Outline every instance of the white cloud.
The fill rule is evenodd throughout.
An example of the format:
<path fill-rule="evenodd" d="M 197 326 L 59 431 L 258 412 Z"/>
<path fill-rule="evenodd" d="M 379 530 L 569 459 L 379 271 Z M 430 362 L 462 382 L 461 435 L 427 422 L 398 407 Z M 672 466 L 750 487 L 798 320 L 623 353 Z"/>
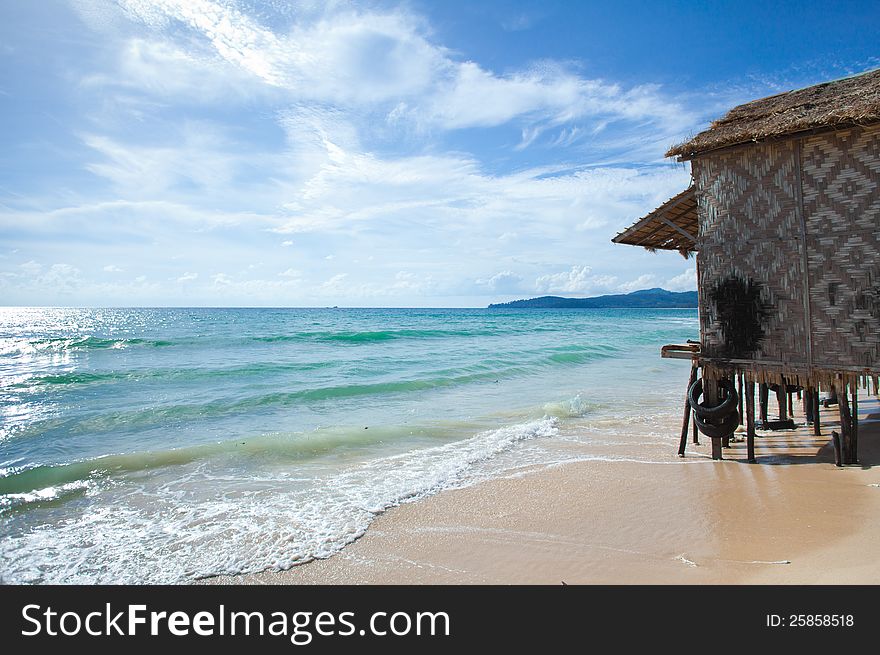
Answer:
<path fill-rule="evenodd" d="M 219 101 L 235 103 L 263 93 L 259 85 L 248 75 L 237 67 L 216 57 L 213 52 L 202 49 L 191 41 L 186 43 L 187 50 L 166 39 L 154 40 L 139 38 L 130 38 L 118 49 L 115 59 L 117 67 L 112 73 L 98 73 L 85 76 L 80 83 L 85 87 L 102 87 L 117 88 L 122 91 L 146 93 L 155 97 L 197 104 L 207 104 Z"/>
<path fill-rule="evenodd" d="M 645 84 L 627 88 L 599 79 L 585 79 L 552 62 L 541 62 L 522 70 L 499 75 L 472 61 L 462 60 L 429 39 L 427 27 L 416 16 L 401 10 L 371 11 L 327 10 L 316 20 L 301 19 L 286 31 L 276 33 L 232 6 L 204 0 L 123 0 L 130 15 L 167 32 L 168 20 L 186 26 L 215 52 L 215 56 L 269 86 L 286 92 L 292 100 L 350 106 L 384 107 L 390 122 L 411 121 L 420 127 L 449 129 L 496 126 L 518 119 L 532 126 L 524 132 L 523 144 L 532 141 L 545 129 L 583 118 L 604 125 L 619 120 L 682 129 L 694 122 L 694 117 L 678 103 L 666 97 L 656 85 Z M 133 78 L 142 80 L 145 88 L 158 87 L 160 91 L 174 85 L 198 89 L 198 80 L 216 78 L 207 62 L 167 45 L 132 42 L 123 60 Z M 558 133 L 557 145 L 575 141 L 580 127 Z M 176 81 L 170 83 L 161 70 L 171 70 Z"/>
<path fill-rule="evenodd" d="M 325 292 L 332 294 L 339 294 L 344 293 L 347 291 L 344 283 L 349 274 L 345 273 L 341 273 L 335 275 L 324 282 L 320 285 L 320 289 Z"/>
<path fill-rule="evenodd" d="M 591 271 L 590 267 L 583 265 L 574 265 L 569 271 L 553 274 L 544 275 L 539 277 L 535 280 L 535 287 L 538 292 L 547 293 L 585 293 L 589 291 L 592 285 L 590 281 L 589 274 Z"/>
<path fill-rule="evenodd" d="M 210 297 L 212 304 L 263 302 L 318 305 L 331 292 L 338 301 L 435 305 L 434 299 L 509 293 L 599 293 L 637 284 L 634 260 L 661 280 L 678 280 L 679 266 L 609 242 L 610 236 L 687 185 L 686 167 L 651 165 L 663 150 L 646 143 L 645 134 L 659 141 L 691 119 L 674 98 L 652 84 L 622 85 L 549 61 L 498 71 L 442 46 L 424 20 L 403 9 L 373 5 L 353 11 L 349 4 L 264 5 L 258 14 L 245 0 L 122 0 L 121 6 L 81 0 L 87 24 L 107 38 L 94 40 L 107 61 L 88 60 L 95 70 L 74 70 L 89 111 L 75 124 L 83 147 L 70 155 L 87 184 L 54 185 L 41 196 L 0 207 L 0 230 L 13 235 L 22 254 L 0 266 L 10 284 L 44 275 L 49 261 L 68 261 L 68 282 L 99 301 L 180 302 Z M 448 130 L 501 127 L 488 135 L 507 144 L 481 151 L 484 131 L 472 140 L 447 139 Z M 98 274 L 94 264 L 111 257 L 132 276 L 148 272 L 137 283 Z M 645 150 L 616 164 L 603 148 L 611 143 Z M 251 264 L 258 259 L 265 261 L 261 280 Z M 131 124 L 128 112 L 138 111 L 141 123 Z M 562 156 L 552 148 L 579 148 Z M 149 288 L 152 300 L 134 292 Z M 3 299 L 23 297 L 5 290 Z"/>
<path fill-rule="evenodd" d="M 653 274 L 644 274 L 629 282 L 619 285 L 620 290 L 627 293 L 637 290 L 656 287 L 657 276 Z"/>
<path fill-rule="evenodd" d="M 161 19 L 171 19 L 187 26 L 209 43 L 219 57 L 267 84 L 315 100 L 339 102 L 376 102 L 421 91 L 446 63 L 443 49 L 429 43 L 419 32 L 416 20 L 404 13 L 339 12 L 334 14 L 327 12 L 319 20 L 291 26 L 289 32 L 277 34 L 235 8 L 206 0 L 156 0 L 148 4 L 142 0 L 124 0 L 124 6 L 135 16 L 147 23 L 161 27 Z"/>
<path fill-rule="evenodd" d="M 687 291 L 696 290 L 696 273 L 695 269 L 688 269 L 676 276 L 669 279 L 664 283 L 663 288 L 672 291 Z"/>
<path fill-rule="evenodd" d="M 35 276 L 41 272 L 43 267 L 37 261 L 31 260 L 19 266 L 25 274 L 31 276 Z"/>
<path fill-rule="evenodd" d="M 61 293 L 72 293 L 80 283 L 80 270 L 77 268 L 68 264 L 62 263 L 58 264 L 53 264 L 44 275 L 40 278 L 40 285 L 50 287 Z"/>
<path fill-rule="evenodd" d="M 104 266 L 102 270 L 105 272 L 112 273 L 118 273 L 123 272 L 123 269 L 122 269 L 115 265 L 112 264 Z"/>
<path fill-rule="evenodd" d="M 81 283 L 81 271 L 76 267 L 67 263 L 59 263 L 53 264 L 47 268 L 35 261 L 31 260 L 17 266 L 21 273 L 12 273 L 6 276 L 10 280 L 15 280 L 15 285 L 21 289 L 35 291 L 48 290 L 55 294 L 68 295 L 76 291 Z"/>
<path fill-rule="evenodd" d="M 233 154 L 238 146 L 228 141 L 224 130 L 218 126 L 207 123 L 188 122 L 175 129 L 175 133 L 167 145 L 136 145 L 93 134 L 83 134 L 83 142 L 102 158 L 87 165 L 89 171 L 108 180 L 128 199 L 137 198 L 151 199 L 176 193 L 182 187 L 194 188 L 202 193 L 225 197 L 234 183 L 237 171 L 247 163 L 247 156 L 240 153 Z"/>
<path fill-rule="evenodd" d="M 478 279 L 476 284 L 496 293 L 514 293 L 520 291 L 523 287 L 523 279 L 520 275 L 509 270 L 505 270 L 497 273 L 488 278 Z"/>
<path fill-rule="evenodd" d="M 588 296 L 612 293 L 628 293 L 635 290 L 647 288 L 655 286 L 656 278 L 655 274 L 644 274 L 635 279 L 628 282 L 620 282 L 619 277 L 614 275 L 601 274 L 593 275 L 590 267 L 583 265 L 575 265 L 568 271 L 544 275 L 537 278 L 535 282 L 535 288 L 538 292 L 552 294 L 575 294 Z"/>
<path fill-rule="evenodd" d="M 680 126 L 687 113 L 682 107 L 662 96 L 658 87 L 649 85 L 627 89 L 599 80 L 586 80 L 551 63 L 545 63 L 520 72 L 499 76 L 473 62 L 450 63 L 453 72 L 449 78 L 438 82 L 437 88 L 424 105 L 412 110 L 416 120 L 438 125 L 446 129 L 497 126 L 521 117 L 534 126 L 524 132 L 523 142 L 530 143 L 538 136 L 540 130 L 581 118 L 617 120 L 672 122 Z"/>

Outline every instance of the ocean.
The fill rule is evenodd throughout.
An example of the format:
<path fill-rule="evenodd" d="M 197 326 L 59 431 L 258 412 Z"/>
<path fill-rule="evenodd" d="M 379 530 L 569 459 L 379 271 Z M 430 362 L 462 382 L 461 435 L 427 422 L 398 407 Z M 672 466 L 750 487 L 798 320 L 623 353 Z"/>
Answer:
<path fill-rule="evenodd" d="M 633 458 L 663 464 L 674 461 L 677 436 L 689 363 L 659 358 L 659 346 L 698 337 L 697 310 L 331 309 L 141 309 L 0 308 L 0 583 L 181 583 L 208 576 L 282 569 L 333 554 L 365 533 L 376 514 L 445 489 L 581 459 Z"/>

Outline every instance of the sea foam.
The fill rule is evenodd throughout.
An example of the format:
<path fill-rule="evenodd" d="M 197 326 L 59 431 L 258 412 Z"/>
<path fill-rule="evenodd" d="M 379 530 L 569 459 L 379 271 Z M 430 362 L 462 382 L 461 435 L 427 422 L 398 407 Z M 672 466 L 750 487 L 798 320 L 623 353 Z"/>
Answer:
<path fill-rule="evenodd" d="M 375 516 L 399 504 L 428 496 L 444 489 L 468 484 L 472 467 L 512 448 L 521 441 L 557 434 L 558 418 L 546 418 L 484 432 L 464 440 L 368 461 L 291 490 L 288 476 L 252 480 L 252 490 L 241 494 L 219 494 L 212 498 L 193 497 L 193 489 L 223 488 L 203 467 L 195 467 L 187 478 L 176 481 L 163 481 L 161 485 L 118 483 L 111 488 L 88 490 L 94 497 L 89 511 L 78 517 L 70 517 L 53 526 L 45 525 L 5 539 L 0 547 L 4 564 L 2 583 L 177 583 L 200 577 L 282 569 L 333 554 L 365 533 Z"/>

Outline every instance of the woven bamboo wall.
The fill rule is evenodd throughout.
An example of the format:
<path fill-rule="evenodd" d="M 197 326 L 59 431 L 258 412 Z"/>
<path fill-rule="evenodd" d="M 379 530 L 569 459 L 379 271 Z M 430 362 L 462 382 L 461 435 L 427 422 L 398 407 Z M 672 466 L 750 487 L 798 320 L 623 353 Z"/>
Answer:
<path fill-rule="evenodd" d="M 834 368 L 840 365 L 863 367 L 876 371 L 880 368 L 880 125 L 870 129 L 858 128 L 842 130 L 806 138 L 802 141 L 803 199 L 806 224 L 814 365 L 823 368 Z"/>
<path fill-rule="evenodd" d="M 798 212 L 796 150 L 793 142 L 784 141 L 709 154 L 692 162 L 700 216 L 699 278 L 702 349 L 704 357 L 750 360 L 767 364 L 788 364 L 806 367 L 806 316 L 804 310 L 803 236 Z M 719 303 L 713 301 L 713 292 L 719 284 L 732 279 L 751 285 L 757 292 L 759 308 L 745 298 L 734 308 L 737 314 L 760 314 L 751 322 L 758 323 L 757 347 L 752 351 L 749 344 L 731 348 L 730 335 L 724 333 L 730 322 L 719 315 L 719 304 L 730 306 L 730 301 Z"/>
<path fill-rule="evenodd" d="M 744 370 L 766 380 L 786 374 L 804 381 L 828 380 L 835 372 L 877 375 L 880 370 L 880 125 L 869 129 L 857 128 L 719 151 L 692 160 L 700 217 L 699 284 L 703 358 L 722 368 Z"/>

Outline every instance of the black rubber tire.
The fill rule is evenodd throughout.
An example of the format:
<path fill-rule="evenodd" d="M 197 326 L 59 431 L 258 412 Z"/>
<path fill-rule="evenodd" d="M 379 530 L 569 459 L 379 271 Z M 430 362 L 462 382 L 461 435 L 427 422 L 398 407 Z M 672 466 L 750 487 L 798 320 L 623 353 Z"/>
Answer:
<path fill-rule="evenodd" d="M 694 417 L 695 422 L 698 430 L 706 436 L 712 438 L 720 438 L 729 436 L 734 434 L 739 424 L 738 416 L 735 412 L 727 415 L 722 419 L 721 423 L 717 425 L 706 422 L 698 416 Z"/>
<path fill-rule="evenodd" d="M 723 379 L 719 381 L 719 385 L 727 391 L 727 396 L 720 404 L 714 407 L 708 407 L 701 404 L 699 399 L 703 391 L 703 383 L 702 378 L 698 378 L 688 390 L 688 400 L 691 407 L 699 418 L 705 419 L 719 419 L 727 416 L 733 413 L 738 413 L 739 398 L 734 385 L 732 381 L 728 379 Z"/>

